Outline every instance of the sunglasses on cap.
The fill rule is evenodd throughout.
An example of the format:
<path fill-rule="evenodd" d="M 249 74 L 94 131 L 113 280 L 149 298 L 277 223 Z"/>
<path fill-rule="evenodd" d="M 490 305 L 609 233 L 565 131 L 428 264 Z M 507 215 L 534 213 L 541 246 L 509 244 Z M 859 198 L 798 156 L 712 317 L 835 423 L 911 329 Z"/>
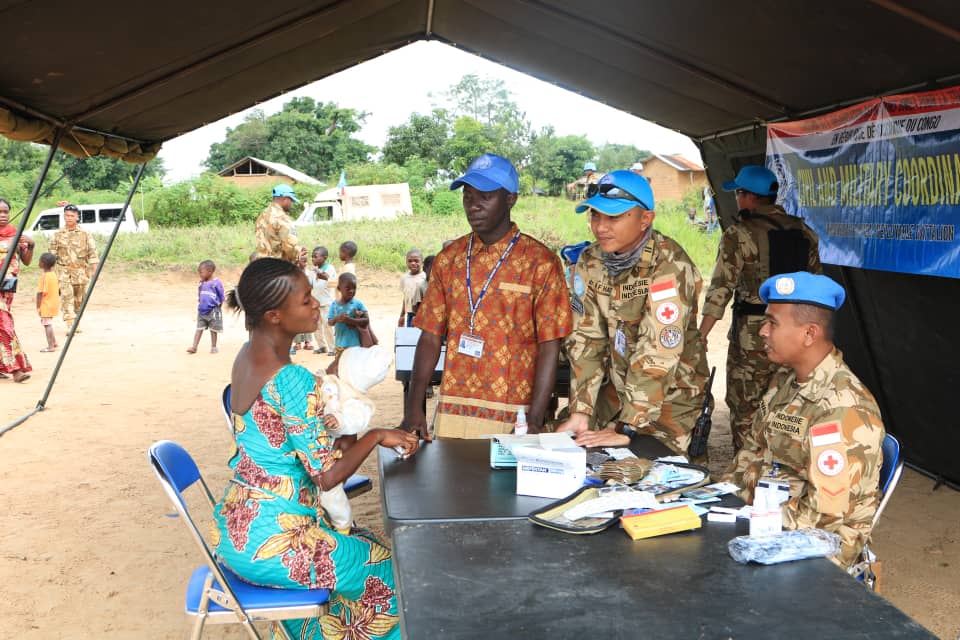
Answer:
<path fill-rule="evenodd" d="M 588 185 L 586 194 L 588 198 L 599 195 L 601 197 L 610 199 L 627 200 L 636 202 L 645 209 L 649 210 L 651 208 L 645 202 L 628 191 L 614 184 L 607 183 L 605 184 L 594 184 Z"/>

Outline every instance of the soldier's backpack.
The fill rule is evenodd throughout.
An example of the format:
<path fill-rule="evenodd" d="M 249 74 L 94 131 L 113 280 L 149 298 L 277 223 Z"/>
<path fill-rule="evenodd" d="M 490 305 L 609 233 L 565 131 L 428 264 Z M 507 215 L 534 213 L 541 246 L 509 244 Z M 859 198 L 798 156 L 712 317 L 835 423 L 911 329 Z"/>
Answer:
<path fill-rule="evenodd" d="M 779 221 L 768 215 L 756 213 L 751 213 L 749 218 L 762 219 L 770 224 L 773 228 L 769 229 L 767 233 L 769 265 L 768 277 L 781 274 L 808 270 L 808 259 L 810 248 L 810 241 L 801 229 L 791 228 L 785 228 Z"/>

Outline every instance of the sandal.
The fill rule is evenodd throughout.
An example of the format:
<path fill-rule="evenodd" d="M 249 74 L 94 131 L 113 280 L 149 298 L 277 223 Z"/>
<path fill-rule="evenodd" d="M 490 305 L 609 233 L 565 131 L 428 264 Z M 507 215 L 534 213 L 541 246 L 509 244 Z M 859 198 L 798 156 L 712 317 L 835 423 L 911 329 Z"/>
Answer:
<path fill-rule="evenodd" d="M 41 348 L 39 351 L 42 353 L 48 353 L 53 352 L 57 350 L 57 347 L 48 347 L 44 348 Z"/>
<path fill-rule="evenodd" d="M 216 347 L 211 347 L 210 353 L 213 354 L 219 353 L 218 352 L 218 348 Z"/>
<path fill-rule="evenodd" d="M 18 371 L 13 374 L 13 381 L 16 383 L 21 383 L 25 381 L 30 378 L 30 374 L 25 372 Z"/>

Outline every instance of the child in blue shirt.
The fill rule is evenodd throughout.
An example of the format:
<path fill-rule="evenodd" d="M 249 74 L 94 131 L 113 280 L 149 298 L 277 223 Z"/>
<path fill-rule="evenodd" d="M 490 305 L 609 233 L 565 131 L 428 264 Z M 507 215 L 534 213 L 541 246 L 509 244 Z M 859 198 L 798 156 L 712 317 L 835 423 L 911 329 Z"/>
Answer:
<path fill-rule="evenodd" d="M 195 335 L 192 347 L 187 349 L 187 353 L 196 354 L 204 329 L 209 329 L 211 333 L 211 353 L 218 353 L 217 343 L 218 333 L 223 331 L 223 326 L 221 306 L 225 297 L 224 289 L 220 280 L 213 277 L 216 269 L 215 263 L 211 260 L 203 260 L 198 267 L 198 274 L 200 278 L 198 293 L 199 298 L 197 324 Z"/>
<path fill-rule="evenodd" d="M 355 298 L 357 283 L 356 276 L 351 273 L 341 273 L 338 279 L 338 299 L 331 303 L 328 315 L 328 324 L 334 327 L 334 338 L 336 353 L 338 355 L 347 348 L 362 345 L 357 327 L 367 327 L 369 323 L 368 313 L 363 303 Z"/>

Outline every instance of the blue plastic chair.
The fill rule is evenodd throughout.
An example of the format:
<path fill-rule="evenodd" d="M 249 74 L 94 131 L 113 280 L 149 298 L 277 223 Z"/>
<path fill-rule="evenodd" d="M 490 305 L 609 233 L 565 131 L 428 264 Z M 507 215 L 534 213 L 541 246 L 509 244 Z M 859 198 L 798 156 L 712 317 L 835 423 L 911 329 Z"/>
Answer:
<path fill-rule="evenodd" d="M 372 482 L 370 478 L 366 476 L 358 474 L 354 474 L 347 479 L 344 483 L 344 489 L 348 498 L 353 498 L 366 493 L 372 490 Z M 227 384 L 224 388 L 222 394 L 222 408 L 225 419 L 227 423 L 228 430 L 233 434 L 233 421 L 231 405 L 231 385 Z"/>
<path fill-rule="evenodd" d="M 183 496 L 185 490 L 198 482 L 212 509 L 215 505 L 214 498 L 190 455 L 179 445 L 170 441 L 160 441 L 153 444 L 148 451 L 148 458 L 160 482 L 181 519 L 186 525 L 205 558 L 206 566 L 198 567 L 191 576 L 186 593 L 186 614 L 196 619 L 190 636 L 191 640 L 200 640 L 205 624 L 241 624 L 254 640 L 262 640 L 253 623 L 259 621 L 276 621 L 317 617 L 325 613 L 330 594 L 328 589 L 300 590 L 261 587 L 246 583 L 218 562 L 190 514 Z M 290 638 L 285 629 L 278 624 L 278 628 L 285 637 Z"/>
<path fill-rule="evenodd" d="M 872 521 L 872 526 L 874 530 L 900 479 L 904 466 L 904 462 L 900 444 L 896 437 L 887 433 L 882 444 L 882 451 L 883 459 L 879 476 L 879 486 L 881 493 L 881 499 Z M 873 591 L 879 591 L 879 580 L 878 576 L 880 564 L 875 553 L 866 545 L 861 553 L 860 560 L 849 569 L 849 573 Z"/>

